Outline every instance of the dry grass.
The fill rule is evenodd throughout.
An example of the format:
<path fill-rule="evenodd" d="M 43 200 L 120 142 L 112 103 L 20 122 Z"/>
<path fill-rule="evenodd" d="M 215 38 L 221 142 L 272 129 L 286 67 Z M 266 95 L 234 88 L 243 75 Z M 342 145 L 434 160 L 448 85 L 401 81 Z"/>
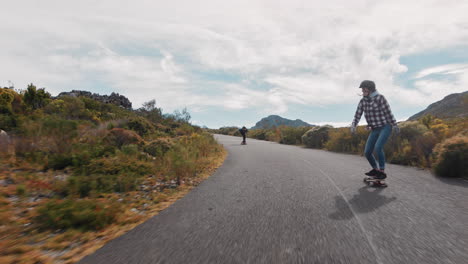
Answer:
<path fill-rule="evenodd" d="M 182 184 L 175 189 L 166 189 L 162 192 L 145 193 L 140 191 L 136 191 L 122 194 L 108 194 L 101 198 L 102 201 L 115 201 L 120 199 L 124 211 L 119 217 L 118 221 L 102 230 L 83 232 L 72 230 L 52 232 L 43 232 L 33 228 L 30 224 L 35 216 L 35 210 L 31 209 L 44 204 L 48 199 L 32 202 L 25 198 L 20 197 L 12 199 L 16 195 L 17 189 L 16 183 L 6 187 L 0 186 L 0 263 L 11 264 L 15 263 L 28 264 L 33 263 L 37 264 L 58 263 L 75 263 L 85 256 L 94 252 L 110 241 L 124 234 L 168 207 L 184 196 L 192 189 L 209 176 L 223 163 L 227 153 L 223 150 L 221 155 L 206 158 L 203 162 L 210 165 L 205 167 L 202 173 L 198 174 L 196 178 L 191 178 L 191 184 Z M 12 176 L 17 177 L 23 177 L 23 175 L 16 175 L 10 171 L 2 170 L 0 174 L 0 179 L 5 179 Z M 155 179 L 146 179 L 150 181 Z"/>

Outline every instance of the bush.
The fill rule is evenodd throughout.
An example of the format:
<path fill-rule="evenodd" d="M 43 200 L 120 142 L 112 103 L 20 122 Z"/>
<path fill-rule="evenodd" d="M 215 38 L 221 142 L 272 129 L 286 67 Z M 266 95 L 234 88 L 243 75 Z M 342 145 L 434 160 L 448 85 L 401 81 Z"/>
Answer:
<path fill-rule="evenodd" d="M 223 127 L 219 128 L 220 129 L 214 131 L 214 133 L 226 135 L 234 135 L 234 133 L 238 132 L 239 128 L 237 127 Z"/>
<path fill-rule="evenodd" d="M 35 219 L 35 221 L 42 229 L 68 229 L 70 228 L 84 230 L 97 230 L 101 229 L 115 221 L 120 210 L 120 209 L 116 204 L 109 205 L 93 200 L 79 200 L 77 201 L 70 199 L 64 200 L 54 200 L 47 203 L 38 208 L 38 215 Z"/>
<path fill-rule="evenodd" d="M 252 138 L 260 140 L 265 140 L 267 139 L 266 134 L 267 130 L 263 129 L 253 129 L 249 131 L 248 134 L 249 137 Z"/>
<path fill-rule="evenodd" d="M 151 142 L 144 146 L 143 151 L 155 157 L 161 157 L 165 155 L 165 153 L 171 149 L 173 144 L 169 139 L 164 139 L 160 138 L 162 139 L 157 139 Z"/>
<path fill-rule="evenodd" d="M 106 142 L 112 145 L 116 146 L 120 148 L 121 146 L 131 144 L 135 144 L 140 145 L 143 141 L 143 139 L 135 132 L 130 130 L 126 130 L 121 128 L 112 128 L 109 133 L 105 139 Z"/>
<path fill-rule="evenodd" d="M 352 153 L 356 154 L 359 153 L 363 153 L 364 149 L 369 133 L 364 127 L 361 126 L 357 128 L 355 135 L 352 135 L 348 128 L 339 128 L 333 129 L 329 131 L 329 140 L 325 144 L 325 148 L 328 150 L 338 152 Z"/>
<path fill-rule="evenodd" d="M 467 164 L 468 156 L 468 135 L 461 133 L 437 145 L 434 152 L 435 158 L 434 170 L 437 175 L 444 177 L 459 177 L 468 178 L 468 168 Z"/>
<path fill-rule="evenodd" d="M 191 125 L 187 123 L 182 123 L 180 126 L 175 129 L 175 135 L 180 136 L 186 135 L 190 135 L 195 132 L 195 128 Z"/>
<path fill-rule="evenodd" d="M 47 118 L 43 120 L 42 127 L 42 139 L 49 141 L 44 143 L 44 145 L 47 144 L 46 149 L 51 149 L 55 153 L 69 153 L 72 148 L 72 144 L 78 133 L 77 129 L 78 125 L 77 121 L 68 120 L 56 118 Z"/>
<path fill-rule="evenodd" d="M 414 121 L 399 123 L 400 129 L 400 133 L 398 136 L 394 135 L 391 137 L 385 146 L 385 153 L 387 160 L 391 163 L 396 164 L 418 166 L 430 166 L 430 159 L 433 147 L 434 147 L 438 140 L 432 131 L 427 128 L 427 126 L 420 122 Z"/>
<path fill-rule="evenodd" d="M 328 140 L 329 138 L 329 134 L 328 136 L 329 130 L 333 127 L 329 126 L 317 126 L 307 131 L 302 137 L 302 142 L 306 147 L 313 148 L 321 149 Z"/>
<path fill-rule="evenodd" d="M 54 154 L 49 157 L 48 162 L 45 166 L 45 169 L 61 170 L 67 168 L 65 167 L 71 166 L 74 164 L 73 159 L 74 158 L 70 156 L 65 154 Z"/>
<path fill-rule="evenodd" d="M 280 126 L 281 136 L 279 143 L 283 144 L 294 145 L 298 145 L 302 144 L 302 137 L 307 130 L 309 130 L 309 127 L 296 127 Z"/>
<path fill-rule="evenodd" d="M 208 133 L 204 133 L 200 134 L 193 134 L 190 136 L 184 136 L 175 141 L 170 149 L 164 156 L 163 158 L 156 163 L 161 163 L 161 169 L 164 175 L 166 175 L 170 178 L 175 179 L 179 182 L 184 178 L 188 178 L 196 176 L 197 173 L 204 170 L 208 166 L 210 166 L 213 157 L 218 153 L 222 152 L 222 146 L 217 143 L 212 135 Z"/>
<path fill-rule="evenodd" d="M 122 155 L 119 155 L 114 157 L 104 157 L 97 159 L 91 161 L 88 165 L 83 168 L 83 172 L 86 174 L 98 174 L 113 175 L 130 173 L 134 173 L 140 175 L 145 175 L 153 173 L 153 167 L 151 163 L 139 160 L 135 157 L 131 157 Z"/>
<path fill-rule="evenodd" d="M 140 136 L 144 136 L 150 133 L 154 132 L 155 129 L 153 125 L 146 119 L 142 117 L 136 117 L 130 119 L 127 124 L 126 127 L 130 130 L 137 132 Z"/>
<path fill-rule="evenodd" d="M 61 192 L 69 194 L 76 194 L 83 198 L 84 197 L 92 197 L 100 193 L 125 192 L 137 190 L 138 186 L 139 186 L 144 175 L 140 175 L 133 173 L 126 173 L 124 174 L 113 174 L 109 175 L 101 174 L 90 174 L 84 175 L 74 176 L 69 179 L 65 188 L 66 189 Z"/>
<path fill-rule="evenodd" d="M 10 114 L 4 114 L 0 113 L 0 129 L 7 131 L 10 131 L 17 127 L 17 120 L 14 115 Z"/>
<path fill-rule="evenodd" d="M 136 156 L 139 152 L 138 146 L 133 144 L 128 144 L 130 145 L 126 145 L 122 146 L 121 150 L 124 155 L 131 156 Z"/>
<path fill-rule="evenodd" d="M 30 107 L 34 110 L 46 106 L 50 100 L 51 95 L 47 92 L 46 92 L 44 88 L 37 89 L 33 84 L 30 84 L 24 92 L 23 96 L 25 104 Z"/>
<path fill-rule="evenodd" d="M 113 146 L 108 145 L 104 145 L 99 142 L 93 144 L 87 143 L 79 143 L 74 145 L 72 157 L 73 157 L 73 167 L 82 167 L 88 165 L 92 160 L 103 157 L 113 156 L 117 149 Z"/>
<path fill-rule="evenodd" d="M 26 193 L 26 187 L 24 185 L 20 184 L 21 185 L 17 185 L 16 190 L 16 194 L 19 196 L 24 196 Z"/>
<path fill-rule="evenodd" d="M 400 129 L 400 137 L 409 141 L 412 141 L 421 136 L 425 133 L 429 131 L 429 129 L 424 125 L 419 122 L 415 121 L 407 121 L 409 122 L 404 122 L 400 124 L 399 123 Z"/>

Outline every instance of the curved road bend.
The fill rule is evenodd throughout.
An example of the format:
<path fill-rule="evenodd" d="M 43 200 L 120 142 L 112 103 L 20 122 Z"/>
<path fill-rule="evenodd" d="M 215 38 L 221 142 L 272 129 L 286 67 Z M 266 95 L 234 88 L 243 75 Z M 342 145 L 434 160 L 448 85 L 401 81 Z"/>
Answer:
<path fill-rule="evenodd" d="M 217 140 L 225 146 L 229 154 L 223 166 L 213 175 L 183 198 L 161 213 L 122 236 L 110 242 L 93 254 L 84 258 L 80 263 L 126 264 L 131 263 L 426 263 L 468 263 L 468 182 L 459 179 L 443 180 L 433 177 L 429 172 L 409 167 L 387 165 L 389 187 L 384 189 L 366 187 L 362 181 L 364 171 L 368 169 L 367 161 L 362 157 L 303 148 L 250 139 L 247 146 L 240 146 L 240 138 L 216 135 Z"/>

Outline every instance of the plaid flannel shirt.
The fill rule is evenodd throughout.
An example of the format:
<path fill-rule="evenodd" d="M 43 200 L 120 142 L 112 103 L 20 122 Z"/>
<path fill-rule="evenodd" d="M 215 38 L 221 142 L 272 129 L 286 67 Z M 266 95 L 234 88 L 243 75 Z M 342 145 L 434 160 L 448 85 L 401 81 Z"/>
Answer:
<path fill-rule="evenodd" d="M 359 122 L 363 112 L 366 120 L 368 124 L 371 128 L 376 128 L 381 127 L 387 124 L 391 124 L 393 126 L 397 125 L 396 121 L 392 113 L 389 105 L 387 101 L 383 95 L 377 94 L 378 95 L 362 98 L 358 105 L 352 125 L 353 126 L 357 126 Z"/>

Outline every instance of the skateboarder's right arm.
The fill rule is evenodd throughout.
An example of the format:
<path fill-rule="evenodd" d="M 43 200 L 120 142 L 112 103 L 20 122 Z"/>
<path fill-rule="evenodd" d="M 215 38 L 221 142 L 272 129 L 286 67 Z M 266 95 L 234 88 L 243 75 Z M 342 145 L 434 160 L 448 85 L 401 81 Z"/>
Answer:
<path fill-rule="evenodd" d="M 362 100 L 361 100 L 358 105 L 353 121 L 351 125 L 351 127 L 353 127 L 355 128 L 358 124 L 360 120 L 363 113 L 363 105 Z"/>

